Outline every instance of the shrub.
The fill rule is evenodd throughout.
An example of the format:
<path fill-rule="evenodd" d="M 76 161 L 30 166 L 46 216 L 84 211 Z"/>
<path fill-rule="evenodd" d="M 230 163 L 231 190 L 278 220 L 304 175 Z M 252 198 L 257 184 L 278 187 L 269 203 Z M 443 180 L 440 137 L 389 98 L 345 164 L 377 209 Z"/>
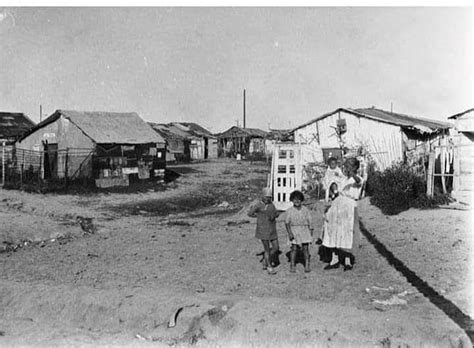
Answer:
<path fill-rule="evenodd" d="M 416 201 L 421 202 L 419 197 L 425 196 L 426 185 L 425 180 L 413 171 L 408 165 L 400 163 L 401 164 L 395 164 L 382 172 L 376 172 L 369 176 L 367 186 L 370 187 L 371 198 L 370 199 L 371 203 L 381 209 L 384 214 L 391 215 L 395 215 L 416 205 Z"/>

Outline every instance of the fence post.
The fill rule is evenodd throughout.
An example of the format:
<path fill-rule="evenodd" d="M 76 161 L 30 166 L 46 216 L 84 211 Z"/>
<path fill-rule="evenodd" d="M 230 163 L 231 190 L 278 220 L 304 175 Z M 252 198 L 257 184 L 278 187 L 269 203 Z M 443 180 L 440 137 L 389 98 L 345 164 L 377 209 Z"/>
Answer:
<path fill-rule="evenodd" d="M 442 184 L 443 194 L 446 194 L 447 192 L 446 186 L 445 171 L 446 153 L 447 149 L 443 140 L 442 145 L 440 150 L 441 150 L 440 158 L 441 166 L 440 171 L 441 169 L 440 175 L 441 173 L 441 180 Z"/>
<path fill-rule="evenodd" d="M 2 144 L 2 186 L 4 186 L 5 182 L 5 147 L 6 143 L 4 141 Z"/>
<path fill-rule="evenodd" d="M 68 184 L 68 159 L 69 155 L 68 157 L 69 148 L 66 148 L 65 163 L 65 186 L 67 190 Z"/>
<path fill-rule="evenodd" d="M 434 185 L 434 179 L 435 159 L 435 153 L 433 150 L 429 155 L 428 171 L 427 176 L 427 196 L 429 197 L 433 197 Z"/>

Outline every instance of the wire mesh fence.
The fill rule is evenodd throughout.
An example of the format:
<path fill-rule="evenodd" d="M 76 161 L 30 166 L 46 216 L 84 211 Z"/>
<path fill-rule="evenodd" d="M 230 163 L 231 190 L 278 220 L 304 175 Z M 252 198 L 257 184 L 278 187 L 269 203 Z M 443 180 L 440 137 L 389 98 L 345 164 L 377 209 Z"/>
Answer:
<path fill-rule="evenodd" d="M 149 144 L 139 146 L 121 145 L 102 145 L 92 149 L 70 148 L 57 150 L 57 144 L 48 144 L 45 150 L 40 151 L 21 149 L 13 147 L 9 148 L 3 147 L 2 152 L 2 169 L 3 187 L 8 188 L 38 191 L 61 191 L 71 188 L 89 189 L 96 188 L 105 188 L 113 186 L 126 186 L 137 183 L 142 184 L 149 181 L 157 183 L 163 181 L 166 165 L 164 153 L 166 148 L 157 148 Z"/>
<path fill-rule="evenodd" d="M 12 148 L 7 151 L 2 151 L 2 170 L 3 186 L 9 188 L 28 188 L 41 190 L 45 188 L 54 189 L 62 189 L 66 188 L 70 185 L 83 185 L 87 183 L 92 183 L 92 167 L 94 155 L 93 151 L 89 149 L 78 149 L 72 148 L 63 150 L 51 149 L 47 151 L 38 151 Z"/>

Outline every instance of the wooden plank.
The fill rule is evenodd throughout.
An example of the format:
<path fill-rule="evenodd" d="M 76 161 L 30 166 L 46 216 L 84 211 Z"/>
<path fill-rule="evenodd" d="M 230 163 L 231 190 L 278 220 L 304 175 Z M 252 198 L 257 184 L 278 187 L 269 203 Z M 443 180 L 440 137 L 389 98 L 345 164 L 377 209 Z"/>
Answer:
<path fill-rule="evenodd" d="M 443 192 L 443 194 L 446 194 L 447 193 L 445 176 L 444 177 L 445 172 L 445 168 L 446 154 L 447 148 L 443 146 L 440 150 L 441 150 L 440 158 L 441 170 L 441 180 Z M 445 138 L 444 138 L 440 141 L 445 141 Z"/>
<path fill-rule="evenodd" d="M 430 151 L 428 168 L 427 179 L 427 195 L 428 197 L 432 197 L 434 192 L 434 179 L 433 181 L 434 175 L 435 153 Z"/>
<path fill-rule="evenodd" d="M 459 184 L 460 168 L 460 159 L 459 154 L 460 156 L 460 150 L 459 145 L 460 141 L 459 137 L 456 137 L 455 140 L 454 154 L 453 165 L 454 178 L 453 179 L 453 191 L 455 192 L 459 190 L 460 182 Z"/>

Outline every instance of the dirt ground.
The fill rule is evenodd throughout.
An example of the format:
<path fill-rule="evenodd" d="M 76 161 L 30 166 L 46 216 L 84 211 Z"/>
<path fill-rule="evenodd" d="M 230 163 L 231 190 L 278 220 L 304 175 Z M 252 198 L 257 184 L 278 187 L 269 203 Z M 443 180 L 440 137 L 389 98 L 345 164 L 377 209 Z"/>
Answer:
<path fill-rule="evenodd" d="M 0 346 L 180 346 L 215 347 L 226 346 L 285 347 L 327 346 L 424 347 L 472 347 L 474 306 L 472 210 L 456 204 L 432 210 L 409 210 L 395 216 L 385 216 L 366 199 L 359 201 L 363 235 L 354 270 L 345 272 L 341 269 L 325 271 L 317 256 L 317 246 L 312 246 L 312 273 L 304 273 L 302 265 L 298 265 L 296 274 L 291 273 L 284 253 L 289 250 L 281 217 L 277 225 L 282 253 L 277 275 L 268 275 L 262 270 L 258 253 L 262 251 L 261 243 L 254 238 L 255 221 L 245 215 L 245 208 L 258 197 L 267 180 L 269 165 L 225 159 L 170 167 L 181 175 L 176 181 L 134 193 L 62 194 L 38 194 L 0 189 Z M 305 202 L 310 207 L 319 230 L 322 223 L 322 203 L 310 200 Z M 176 326 L 168 327 L 171 318 L 176 318 Z"/>

